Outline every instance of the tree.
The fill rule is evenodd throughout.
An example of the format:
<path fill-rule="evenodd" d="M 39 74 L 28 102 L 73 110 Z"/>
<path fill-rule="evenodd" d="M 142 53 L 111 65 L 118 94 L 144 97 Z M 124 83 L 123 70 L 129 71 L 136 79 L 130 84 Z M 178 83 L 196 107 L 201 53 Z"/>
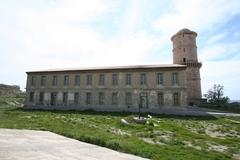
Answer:
<path fill-rule="evenodd" d="M 214 86 L 210 89 L 208 91 L 205 95 L 204 93 L 204 97 L 206 97 L 208 101 L 208 102 L 218 104 L 224 104 L 228 103 L 229 99 L 226 95 L 226 97 L 224 97 L 224 86 L 219 84 L 218 85 L 214 84 Z"/>

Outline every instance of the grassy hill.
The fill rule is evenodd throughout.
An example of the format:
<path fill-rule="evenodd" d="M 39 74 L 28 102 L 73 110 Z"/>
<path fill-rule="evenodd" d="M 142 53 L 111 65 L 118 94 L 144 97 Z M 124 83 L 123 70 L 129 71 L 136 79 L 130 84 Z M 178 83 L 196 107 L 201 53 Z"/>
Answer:
<path fill-rule="evenodd" d="M 148 124 L 136 124 L 133 120 L 134 115 L 123 113 L 99 113 L 91 111 L 78 112 L 74 111 L 43 111 L 39 110 L 35 111 L 31 110 L 25 110 L 20 106 L 24 99 L 20 98 L 2 98 L 0 100 L 0 128 L 32 129 L 37 130 L 48 130 L 72 138 L 106 147 L 123 152 L 125 152 L 157 160 L 196 159 L 200 160 L 205 159 L 223 160 L 226 159 L 240 159 L 240 117 L 195 117 L 173 116 L 168 116 L 164 115 L 154 116 L 150 119 Z M 124 119 L 130 123 L 127 125 L 121 123 L 121 119 Z"/>

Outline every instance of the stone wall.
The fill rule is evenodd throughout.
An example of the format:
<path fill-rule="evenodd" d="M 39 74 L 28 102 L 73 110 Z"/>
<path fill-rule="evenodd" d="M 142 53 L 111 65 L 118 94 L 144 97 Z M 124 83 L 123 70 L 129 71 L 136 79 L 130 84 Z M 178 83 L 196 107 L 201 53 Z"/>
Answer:
<path fill-rule="evenodd" d="M 0 84 L 0 96 L 15 96 L 21 93 L 20 87 L 16 85 L 10 85 Z"/>

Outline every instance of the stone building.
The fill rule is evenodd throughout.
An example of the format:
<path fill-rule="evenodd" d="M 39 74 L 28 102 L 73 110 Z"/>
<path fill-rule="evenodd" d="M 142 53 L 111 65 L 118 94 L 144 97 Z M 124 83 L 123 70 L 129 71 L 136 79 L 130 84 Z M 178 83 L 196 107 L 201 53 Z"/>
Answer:
<path fill-rule="evenodd" d="M 20 94 L 21 92 L 20 87 L 16 85 L 12 85 L 0 84 L 0 97 L 3 96 L 15 96 Z"/>
<path fill-rule="evenodd" d="M 27 96 L 25 106 L 30 108 L 63 109 L 74 109 L 78 110 L 89 109 L 115 111 L 136 111 L 140 105 L 146 111 L 157 109 L 166 106 L 185 106 L 189 104 L 196 104 L 201 98 L 200 71 L 201 63 L 198 62 L 196 40 L 197 33 L 194 32 L 187 29 L 182 29 L 174 35 L 171 39 L 173 43 L 173 64 L 148 65 L 130 66 L 101 67 L 95 68 L 85 68 L 69 69 L 53 70 L 33 71 L 27 72 L 27 84 L 26 88 Z"/>

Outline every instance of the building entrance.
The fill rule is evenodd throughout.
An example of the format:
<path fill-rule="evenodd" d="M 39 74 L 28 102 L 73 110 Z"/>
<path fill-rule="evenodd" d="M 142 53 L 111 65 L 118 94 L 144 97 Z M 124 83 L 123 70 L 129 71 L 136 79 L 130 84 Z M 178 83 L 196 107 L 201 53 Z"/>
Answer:
<path fill-rule="evenodd" d="M 139 103 L 141 108 L 148 108 L 148 96 L 146 92 L 142 92 L 141 94 L 140 92 L 140 103 Z"/>

